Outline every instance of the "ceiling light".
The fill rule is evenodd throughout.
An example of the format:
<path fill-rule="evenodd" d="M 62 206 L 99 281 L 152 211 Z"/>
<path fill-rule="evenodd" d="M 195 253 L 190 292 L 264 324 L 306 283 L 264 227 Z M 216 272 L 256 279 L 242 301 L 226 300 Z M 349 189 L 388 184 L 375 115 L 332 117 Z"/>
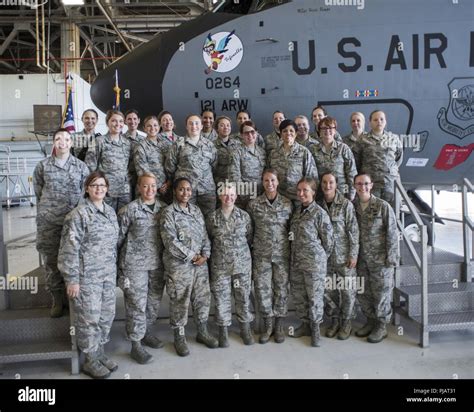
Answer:
<path fill-rule="evenodd" d="M 84 0 L 61 0 L 64 6 L 69 6 L 84 5 Z"/>

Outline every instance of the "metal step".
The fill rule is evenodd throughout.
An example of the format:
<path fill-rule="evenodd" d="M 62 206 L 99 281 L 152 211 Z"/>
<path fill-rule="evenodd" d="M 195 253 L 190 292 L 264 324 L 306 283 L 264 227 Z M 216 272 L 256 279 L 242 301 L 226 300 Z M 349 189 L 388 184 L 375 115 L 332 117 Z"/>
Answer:
<path fill-rule="evenodd" d="M 35 280 L 37 287 L 37 293 L 34 293 L 30 290 L 7 290 L 8 295 L 9 309 L 47 308 L 51 307 L 52 301 L 50 293 L 45 291 L 45 275 L 43 267 L 39 267 L 21 277 L 37 278 Z"/>
<path fill-rule="evenodd" d="M 448 282 L 444 283 L 428 284 L 428 308 L 429 314 L 437 314 L 455 312 L 462 312 L 474 310 L 474 283 L 458 282 L 457 285 L 453 282 Z M 394 293 L 399 295 L 405 299 L 405 305 L 408 316 L 412 318 L 421 315 L 421 285 L 412 285 L 410 286 L 401 286 L 394 289 Z"/>
<path fill-rule="evenodd" d="M 52 318 L 50 317 L 48 308 L 41 308 L 37 309 L 7 310 L 0 311 L 0 346 L 15 344 L 42 342 L 61 340 L 70 340 L 70 320 L 68 314 L 60 318 Z"/>
<path fill-rule="evenodd" d="M 469 311 L 459 312 L 444 313 L 438 314 L 430 314 L 428 317 L 428 324 L 427 328 L 429 332 L 442 331 L 459 330 L 470 329 L 474 328 L 474 310 Z M 421 324 L 421 316 L 416 316 L 412 318 L 417 323 Z"/>
<path fill-rule="evenodd" d="M 462 281 L 462 263 L 437 263 L 428 265 L 428 284 L 452 282 L 454 280 Z M 421 285 L 421 276 L 417 267 L 413 265 L 400 266 L 400 286 L 417 285 Z"/>
<path fill-rule="evenodd" d="M 71 339 L 67 340 L 60 340 L 52 342 L 43 342 L 31 343 L 13 344 L 6 346 L 0 345 L 0 363 L 8 363 L 40 360 L 63 359 L 70 359 L 72 350 Z"/>

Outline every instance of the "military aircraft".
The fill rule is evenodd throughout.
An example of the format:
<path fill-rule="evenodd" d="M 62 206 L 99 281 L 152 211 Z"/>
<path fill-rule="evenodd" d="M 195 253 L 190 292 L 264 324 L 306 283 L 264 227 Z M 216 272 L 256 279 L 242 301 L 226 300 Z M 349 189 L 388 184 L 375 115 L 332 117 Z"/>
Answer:
<path fill-rule="evenodd" d="M 122 93 L 122 110 L 137 109 L 141 115 L 156 114 L 165 109 L 172 113 L 180 131 L 184 129 L 184 116 L 207 109 L 233 117 L 240 108 L 248 110 L 262 133 L 270 132 L 272 113 L 278 109 L 291 118 L 299 114 L 310 116 L 313 107 L 321 103 L 339 123 L 339 130 L 342 135 L 350 133 L 349 116 L 352 111 L 361 111 L 367 116 L 375 109 L 384 110 L 387 116 L 387 129 L 402 136 L 404 147 L 404 158 L 400 173 L 406 188 L 428 187 L 434 184 L 456 189 L 464 177 L 474 178 L 472 155 L 474 145 L 474 2 L 464 0 L 223 0 L 217 3 L 212 11 L 165 33 L 159 34 L 149 42 L 140 46 L 111 65 L 98 76 L 91 89 L 92 100 L 103 111 L 110 109 L 113 100 L 114 74 L 118 71 Z"/>

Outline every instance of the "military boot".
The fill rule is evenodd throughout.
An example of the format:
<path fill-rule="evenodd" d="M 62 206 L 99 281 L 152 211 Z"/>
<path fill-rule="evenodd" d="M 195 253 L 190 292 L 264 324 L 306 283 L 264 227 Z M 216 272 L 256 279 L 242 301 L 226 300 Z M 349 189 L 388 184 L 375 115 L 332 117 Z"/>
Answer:
<path fill-rule="evenodd" d="M 184 357 L 184 356 L 188 356 L 190 352 L 188 348 L 184 331 L 184 327 L 174 328 L 174 343 L 175 349 L 178 355 Z"/>
<path fill-rule="evenodd" d="M 165 345 L 164 344 L 158 337 L 147 331 L 144 337 L 141 341 L 142 344 L 155 349 L 161 348 Z"/>
<path fill-rule="evenodd" d="M 277 317 L 275 318 L 275 322 L 274 335 L 273 335 L 275 343 L 280 343 L 284 342 L 285 338 L 285 334 L 283 328 L 282 317 Z"/>
<path fill-rule="evenodd" d="M 118 364 L 106 356 L 104 351 L 104 347 L 102 345 L 99 347 L 98 356 L 98 360 L 108 369 L 112 372 L 116 371 L 118 368 Z"/>
<path fill-rule="evenodd" d="M 362 328 L 358 330 L 355 334 L 358 337 L 365 337 L 369 336 L 373 329 L 375 328 L 376 324 L 375 320 L 368 317 L 367 322 Z"/>
<path fill-rule="evenodd" d="M 153 360 L 153 356 L 144 349 L 141 342 L 137 341 L 132 341 L 132 348 L 130 354 L 132 358 L 133 359 L 140 364 L 145 364 L 149 363 Z"/>
<path fill-rule="evenodd" d="M 50 312 L 50 316 L 53 318 L 63 317 L 63 291 L 61 290 L 55 290 L 51 292 L 53 299 L 53 303 Z"/>
<path fill-rule="evenodd" d="M 380 342 L 387 337 L 386 323 L 382 321 L 377 321 L 377 324 L 370 334 L 367 339 L 368 342 L 373 343 L 378 343 Z"/>
<path fill-rule="evenodd" d="M 202 323 L 198 323 L 197 327 L 198 331 L 196 338 L 196 341 L 203 344 L 209 348 L 217 348 L 219 345 L 219 341 L 208 332 L 207 323 L 208 322 L 204 322 Z"/>
<path fill-rule="evenodd" d="M 311 324 L 311 346 L 315 347 L 319 347 L 320 345 L 320 330 L 319 323 L 313 322 Z"/>
<path fill-rule="evenodd" d="M 95 379 L 104 379 L 109 377 L 111 373 L 110 370 L 105 367 L 98 359 L 99 354 L 97 350 L 96 352 L 86 353 L 86 360 L 83 366 L 83 372 L 88 375 Z"/>
<path fill-rule="evenodd" d="M 261 344 L 265 344 L 269 341 L 273 331 L 273 318 L 271 317 L 268 317 L 264 318 L 264 333 L 260 335 L 259 340 L 260 345 Z"/>
<path fill-rule="evenodd" d="M 228 328 L 225 326 L 220 326 L 219 329 L 219 340 L 218 338 L 219 343 L 219 347 L 224 348 L 225 348 L 229 347 L 228 336 Z"/>
<path fill-rule="evenodd" d="M 294 330 L 292 335 L 289 335 L 295 338 L 297 338 L 305 336 L 311 336 L 311 330 L 308 322 L 304 322 L 304 320 L 301 325 Z"/>
<path fill-rule="evenodd" d="M 326 337 L 331 338 L 335 337 L 338 332 L 340 325 L 340 323 L 339 318 L 332 318 L 332 323 L 329 328 L 327 328 L 325 335 Z"/>
<path fill-rule="evenodd" d="M 255 343 L 254 338 L 251 331 L 250 323 L 248 322 L 241 322 L 240 325 L 240 335 L 245 345 L 252 345 Z"/>
<path fill-rule="evenodd" d="M 345 340 L 349 338 L 351 334 L 352 328 L 350 319 L 344 319 L 342 322 L 341 327 L 337 335 L 337 339 L 341 340 Z"/>

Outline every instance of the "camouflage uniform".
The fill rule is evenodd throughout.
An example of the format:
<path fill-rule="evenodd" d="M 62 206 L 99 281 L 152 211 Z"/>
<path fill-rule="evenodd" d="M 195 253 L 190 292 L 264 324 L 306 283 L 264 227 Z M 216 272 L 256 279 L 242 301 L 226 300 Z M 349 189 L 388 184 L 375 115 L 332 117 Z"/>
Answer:
<path fill-rule="evenodd" d="M 117 211 L 123 206 L 129 203 L 131 199 L 131 190 L 130 183 L 129 164 L 132 153 L 132 149 L 130 141 L 121 135 L 117 141 L 112 140 L 109 134 L 97 137 L 95 148 L 89 147 L 85 161 L 91 171 L 99 170 L 105 173 L 109 181 L 109 187 L 107 196 L 104 200 Z"/>
<path fill-rule="evenodd" d="M 109 340 L 109 333 L 115 316 L 117 261 L 117 245 L 119 229 L 115 212 L 110 206 L 104 203 L 104 210 L 100 211 L 88 198 L 66 216 L 61 238 L 58 262 L 59 269 L 63 275 L 66 284 L 80 284 L 79 296 L 72 300 L 75 312 L 75 323 L 78 347 L 83 353 L 94 353 Z"/>
<path fill-rule="evenodd" d="M 274 130 L 272 133 L 268 134 L 265 138 L 265 149 L 267 157 L 270 155 L 271 151 L 279 148 L 282 143 L 281 139 L 279 134 Z"/>
<path fill-rule="evenodd" d="M 249 202 L 248 211 L 253 220 L 254 229 L 253 248 L 252 252 L 253 260 L 253 274 L 256 295 L 261 313 L 264 318 L 275 317 L 283 317 L 287 315 L 288 294 L 289 286 L 289 267 L 290 247 L 288 237 L 289 225 L 293 207 L 291 201 L 283 196 L 278 194 L 272 204 L 268 199 L 265 194 Z"/>
<path fill-rule="evenodd" d="M 344 281 L 343 286 L 350 286 L 350 288 L 343 287 L 341 290 L 336 289 L 336 285 L 332 283 L 333 289 L 326 292 L 326 312 L 329 317 L 348 320 L 353 317 L 356 294 L 356 272 L 355 268 L 348 268 L 347 264 L 350 258 L 357 259 L 359 251 L 359 229 L 353 204 L 338 191 L 330 207 L 323 198 L 320 205 L 328 214 L 332 223 L 333 230 L 334 246 L 332 253 L 328 260 L 328 266 L 327 275 L 333 280 L 335 275 L 336 282 Z"/>
<path fill-rule="evenodd" d="M 355 196 L 354 177 L 357 175 L 357 171 L 354 157 L 351 150 L 346 144 L 334 141 L 330 150 L 328 153 L 324 145 L 320 143 L 311 146 L 310 150 L 315 160 L 320 177 L 325 173 L 331 173 L 335 175 L 338 181 L 338 188 L 345 196 L 351 199 Z"/>
<path fill-rule="evenodd" d="M 147 328 L 156 321 L 165 286 L 164 271 L 162 260 L 163 248 L 159 228 L 159 220 L 160 212 L 168 205 L 157 200 L 152 211 L 141 199 L 137 199 L 121 209 L 118 216 L 120 229 L 119 238 L 119 286 L 124 291 L 126 315 L 126 328 L 128 340 L 140 342 L 145 335 Z"/>
<path fill-rule="evenodd" d="M 253 195 L 254 197 L 262 193 L 262 173 L 265 168 L 266 158 L 265 151 L 261 148 L 256 146 L 252 149 L 244 145 L 242 145 L 232 152 L 229 168 L 229 178 L 231 182 L 235 182 L 239 189 L 239 183 L 247 183 L 251 185 L 252 191 L 255 187 L 258 192 Z M 236 204 L 241 208 L 245 209 L 251 197 L 252 193 L 242 193 L 238 189 L 238 198 Z M 249 186 L 243 185 L 242 188 L 249 189 Z"/>
<path fill-rule="evenodd" d="M 163 144 L 164 149 L 165 161 L 171 148 L 176 141 L 180 138 L 176 133 L 172 132 L 172 138 L 168 137 L 165 133 L 159 133 L 157 137 L 159 141 Z M 160 194 L 159 195 L 162 200 L 169 205 L 173 202 L 173 192 L 170 186 L 170 188 L 164 195 Z"/>
<path fill-rule="evenodd" d="M 258 146 L 266 150 L 266 145 L 265 140 L 262 135 L 258 132 L 257 133 L 255 143 Z M 243 145 L 244 144 L 242 139 L 240 133 L 235 133 L 231 135 L 230 138 L 235 140 L 241 144 Z"/>
<path fill-rule="evenodd" d="M 354 157 L 356 164 L 356 168 L 358 171 L 362 170 L 360 166 L 360 163 L 358 163 L 360 159 L 360 155 L 359 150 L 360 152 L 359 138 L 353 137 L 355 136 L 351 133 L 343 137 L 343 143 L 345 143 L 351 150 L 354 156 Z"/>
<path fill-rule="evenodd" d="M 57 267 L 57 261 L 62 229 L 65 217 L 79 202 L 84 189 L 84 182 L 89 172 L 88 167 L 80 160 L 70 155 L 62 167 L 55 156 L 51 156 L 39 162 L 35 168 L 33 175 L 33 182 L 35 194 L 37 198 L 37 214 L 36 218 L 37 228 L 36 248 L 43 257 L 46 276 L 46 288 L 49 292 L 64 290 L 64 281 Z"/>
<path fill-rule="evenodd" d="M 229 179 L 229 167 L 231 160 L 232 152 L 236 149 L 242 145 L 233 139 L 228 139 L 226 143 L 219 138 L 213 142 L 217 151 L 217 163 L 216 167 L 214 171 L 214 179 L 217 186 L 219 187 L 219 183 L 224 182 Z"/>
<path fill-rule="evenodd" d="M 296 140 L 296 142 L 301 145 L 305 147 L 306 147 L 309 151 L 312 145 L 319 143 L 319 141 L 310 135 L 307 136 L 309 137 L 305 140 L 300 139 L 297 135 Z"/>
<path fill-rule="evenodd" d="M 292 216 L 290 228 L 291 253 L 290 268 L 290 281 L 297 317 L 307 323 L 318 324 L 323 321 L 325 280 L 327 272 L 327 260 L 333 249 L 333 231 L 330 219 L 325 211 L 313 201 L 308 207 L 303 210 L 299 207 Z"/>
<path fill-rule="evenodd" d="M 145 137 L 137 133 L 135 137 L 131 136 L 128 131 L 123 136 L 130 141 L 131 147 L 131 156 L 129 162 L 129 171 L 131 182 L 131 187 L 132 197 L 135 198 L 135 194 L 137 191 L 137 181 L 138 177 L 136 168 L 134 160 L 134 153 L 141 141 L 145 140 Z"/>
<path fill-rule="evenodd" d="M 135 166 L 138 176 L 140 176 L 147 172 L 154 174 L 157 179 L 157 187 L 160 188 L 167 180 L 167 178 L 164 167 L 165 161 L 165 154 L 167 150 L 166 146 L 160 141 L 146 138 L 137 145 L 134 154 L 134 160 Z"/>
<path fill-rule="evenodd" d="M 378 320 L 388 324 L 392 315 L 391 300 L 394 283 L 394 269 L 398 264 L 399 260 L 398 239 L 398 233 L 395 215 L 390 205 L 381 199 L 371 195 L 368 207 L 363 212 L 358 197 L 355 202 L 355 207 L 360 233 L 360 249 L 357 270 L 358 275 L 364 279 L 364 293 L 358 296 L 364 315 L 369 319 Z"/>
<path fill-rule="evenodd" d="M 318 171 L 314 159 L 309 150 L 295 142 L 291 148 L 290 153 L 287 155 L 282 144 L 278 150 L 273 150 L 270 155 L 268 161 L 270 168 L 275 168 L 278 172 L 278 178 L 280 183 L 278 187 L 278 192 L 291 200 L 295 203 L 297 203 L 296 187 L 299 180 L 304 176 L 318 178 Z"/>
<path fill-rule="evenodd" d="M 359 144 L 360 147 L 359 152 L 361 172 L 367 173 L 371 175 L 373 183 L 372 194 L 389 202 L 392 202 L 394 198 L 394 182 L 400 173 L 398 169 L 402 162 L 403 153 L 402 150 L 402 143 L 399 136 L 385 130 L 383 134 L 380 138 L 370 132 L 361 136 Z"/>
<path fill-rule="evenodd" d="M 166 288 L 170 299 L 170 324 L 173 329 L 183 327 L 187 324 L 189 304 L 191 300 L 194 316 L 194 320 L 197 324 L 207 322 L 209 314 L 211 293 L 210 291 L 208 266 L 205 262 L 201 267 L 193 264 L 192 259 L 197 254 L 210 257 L 211 245 L 206 229 L 203 214 L 198 207 L 190 203 L 188 208 L 183 209 L 175 202 L 164 209 L 160 221 L 161 235 L 164 246 L 163 260 L 165 269 Z"/>
<path fill-rule="evenodd" d="M 209 133 L 201 132 L 202 137 L 203 137 L 213 142 L 216 142 L 217 138 L 218 140 L 218 135 L 216 130 L 214 129 L 212 129 Z"/>
<path fill-rule="evenodd" d="M 249 244 L 252 238 L 252 225 L 248 213 L 239 208 L 235 207 L 228 219 L 222 214 L 222 209 L 217 210 L 208 215 L 206 220 L 208 233 L 212 243 L 212 254 L 210 262 L 211 278 L 211 288 L 216 304 L 216 325 L 221 326 L 230 326 L 232 322 L 231 299 L 232 293 L 234 297 L 237 320 L 242 323 L 247 323 L 253 321 L 253 316 L 250 311 L 251 268 L 252 264 Z"/>
<path fill-rule="evenodd" d="M 195 145 L 188 137 L 181 137 L 174 143 L 169 152 L 165 164 L 165 170 L 169 176 L 174 176 L 175 180 L 180 177 L 186 177 L 192 181 L 192 202 L 198 205 L 205 216 L 216 209 L 216 188 L 213 177 L 213 171 L 217 164 L 217 150 L 212 142 L 202 137 L 201 136 Z"/>
<path fill-rule="evenodd" d="M 71 153 L 81 161 L 85 161 L 86 154 L 89 147 L 94 148 L 96 143 L 96 138 L 102 134 L 98 133 L 87 134 L 84 129 L 83 131 L 74 133 L 71 134 L 73 145 L 72 143 Z"/>
<path fill-rule="evenodd" d="M 343 141 L 343 139 L 338 131 L 337 130 L 335 131 L 334 140 L 340 143 L 344 142 Z M 319 142 L 321 142 L 321 140 L 319 135 L 317 131 L 313 131 L 315 132 L 309 134 L 311 138 L 312 138 L 318 141 Z"/>

